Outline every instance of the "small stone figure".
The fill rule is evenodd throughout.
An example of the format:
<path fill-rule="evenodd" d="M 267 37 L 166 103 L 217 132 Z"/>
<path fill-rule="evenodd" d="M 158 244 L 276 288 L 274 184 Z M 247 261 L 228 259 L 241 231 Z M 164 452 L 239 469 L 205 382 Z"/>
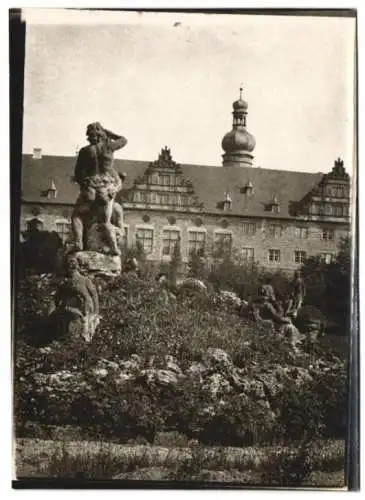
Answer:
<path fill-rule="evenodd" d="M 78 326 L 81 322 L 81 334 L 86 341 L 91 340 L 99 323 L 99 303 L 98 294 L 95 286 L 91 279 L 81 274 L 76 257 L 72 255 L 68 257 L 66 265 L 66 274 L 65 278 L 60 284 L 55 296 L 55 309 L 54 313 L 67 318 L 71 317 L 71 321 L 68 325 L 68 333 L 70 333 L 71 325 L 75 321 Z"/>
<path fill-rule="evenodd" d="M 122 207 L 115 200 L 115 196 L 121 190 L 123 180 L 113 166 L 114 152 L 126 145 L 127 141 L 124 137 L 117 135 L 102 127 L 99 121 L 88 125 L 86 134 L 90 144 L 80 150 L 75 168 L 74 179 L 80 186 L 80 194 L 77 200 L 72 217 L 72 225 L 75 241 L 75 251 L 90 250 L 98 250 L 90 247 L 84 230 L 89 230 L 95 221 L 98 225 L 98 230 L 102 229 L 103 236 L 112 255 L 121 255 L 117 243 L 116 230 L 123 231 L 123 214 Z"/>
<path fill-rule="evenodd" d="M 251 303 L 254 319 L 259 322 L 272 323 L 276 331 L 280 333 L 284 337 L 289 339 L 294 350 L 297 350 L 297 344 L 299 344 L 301 340 L 301 335 L 299 331 L 292 323 L 290 318 L 282 315 L 281 309 L 275 299 L 275 295 L 271 285 L 261 285 L 259 292 L 259 297 Z"/>
<path fill-rule="evenodd" d="M 295 271 L 293 280 L 291 284 L 290 296 L 288 306 L 286 312 L 286 314 L 294 318 L 296 318 L 299 311 L 303 305 L 303 301 L 305 296 L 305 286 L 299 270 Z"/>

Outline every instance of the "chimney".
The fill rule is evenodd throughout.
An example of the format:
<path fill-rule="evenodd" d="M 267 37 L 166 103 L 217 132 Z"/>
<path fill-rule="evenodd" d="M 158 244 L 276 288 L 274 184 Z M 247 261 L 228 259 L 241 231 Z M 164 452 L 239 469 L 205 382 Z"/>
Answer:
<path fill-rule="evenodd" d="M 42 149 L 40 148 L 33 148 L 33 159 L 41 159 L 42 157 Z"/>

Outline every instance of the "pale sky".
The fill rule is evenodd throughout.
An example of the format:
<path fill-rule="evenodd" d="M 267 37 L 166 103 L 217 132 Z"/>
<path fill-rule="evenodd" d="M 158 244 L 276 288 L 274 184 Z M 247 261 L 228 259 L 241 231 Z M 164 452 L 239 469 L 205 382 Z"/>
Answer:
<path fill-rule="evenodd" d="M 243 97 L 248 103 L 247 130 L 256 137 L 254 167 L 314 172 L 329 171 L 338 156 L 344 158 L 347 169 L 351 171 L 353 148 L 354 100 L 354 48 L 355 20 L 346 18 L 228 15 L 105 13 L 57 12 L 52 16 L 33 10 L 27 24 L 24 105 L 23 153 L 31 153 L 34 147 L 41 147 L 44 154 L 74 156 L 77 146 L 85 145 L 85 129 L 88 122 L 99 121 L 106 127 L 127 137 L 128 145 L 117 154 L 118 158 L 154 161 L 163 146 L 169 146 L 176 162 L 220 166 L 222 161 L 221 139 L 232 127 L 232 102 L 238 98 L 241 82 L 244 89 Z"/>

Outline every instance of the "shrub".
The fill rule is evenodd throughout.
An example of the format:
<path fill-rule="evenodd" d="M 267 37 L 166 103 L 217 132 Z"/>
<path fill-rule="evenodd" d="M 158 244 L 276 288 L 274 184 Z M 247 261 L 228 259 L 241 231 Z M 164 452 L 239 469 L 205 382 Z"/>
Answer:
<path fill-rule="evenodd" d="M 306 303 L 320 309 L 333 323 L 337 323 L 341 328 L 338 330 L 344 335 L 348 335 L 349 329 L 351 301 L 351 245 L 350 238 L 344 238 L 340 241 L 339 250 L 335 260 L 327 265 L 319 256 L 310 258 L 306 261 L 302 267 L 302 272 L 306 286 Z"/>
<path fill-rule="evenodd" d="M 33 272 L 44 273 L 56 272 L 60 268 L 62 260 L 63 246 L 62 241 L 56 232 L 43 231 L 33 228 L 24 234 L 25 241 L 20 244 L 18 257 L 17 260 L 17 265 L 22 276 L 27 270 L 32 270 Z"/>

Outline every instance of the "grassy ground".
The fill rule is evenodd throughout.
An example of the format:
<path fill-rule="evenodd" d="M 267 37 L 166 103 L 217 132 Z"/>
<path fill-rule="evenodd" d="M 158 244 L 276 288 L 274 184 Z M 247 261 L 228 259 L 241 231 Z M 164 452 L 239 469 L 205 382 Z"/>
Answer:
<path fill-rule="evenodd" d="M 16 445 L 16 465 L 17 477 L 44 477 L 62 478 L 156 480 L 222 482 L 258 485 L 262 485 L 265 480 L 264 474 L 273 453 L 285 453 L 289 449 L 273 447 L 224 448 L 220 447 L 205 448 L 198 446 L 182 447 L 170 446 L 120 445 L 87 441 L 79 442 L 51 441 L 32 439 L 18 439 Z M 300 485 L 304 486 L 327 487 L 344 487 L 344 442 L 331 440 L 315 443 L 312 455 L 312 470 Z"/>

